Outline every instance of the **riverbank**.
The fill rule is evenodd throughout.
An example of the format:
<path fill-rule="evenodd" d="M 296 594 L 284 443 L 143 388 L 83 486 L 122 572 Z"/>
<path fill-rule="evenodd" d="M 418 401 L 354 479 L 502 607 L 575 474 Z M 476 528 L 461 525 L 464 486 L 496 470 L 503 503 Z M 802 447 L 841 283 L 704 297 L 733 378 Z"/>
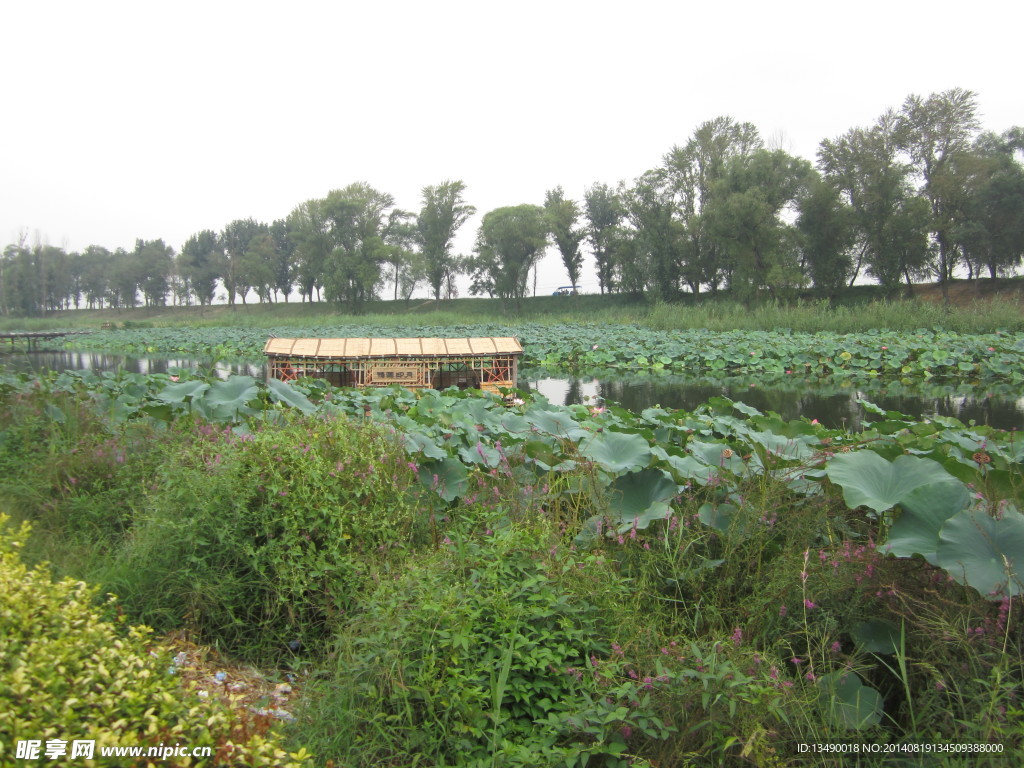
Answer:
<path fill-rule="evenodd" d="M 525 298 L 520 313 L 512 313 L 500 300 L 481 298 L 450 299 L 439 303 L 420 300 L 408 302 L 378 301 L 363 304 L 356 315 L 343 305 L 301 302 L 200 307 L 140 307 L 131 309 L 67 310 L 53 313 L 43 318 L 0 318 L 0 330 L 98 329 L 107 324 L 119 328 L 192 326 L 197 327 L 229 326 L 262 328 L 285 324 L 336 324 L 350 319 L 384 325 L 423 324 L 450 326 L 487 321 L 552 323 L 608 323 L 631 324 L 658 330 L 776 330 L 848 332 L 881 329 L 904 331 L 936 327 L 963 333 L 1024 330 L 1024 279 L 957 281 L 949 286 L 947 305 L 937 284 L 915 285 L 912 297 L 888 297 L 876 286 L 858 286 L 847 290 L 831 302 L 809 298 L 788 304 L 765 303 L 748 306 L 731 301 L 728 294 L 681 297 L 679 302 L 668 304 L 620 294 L 559 297 L 547 296 Z"/>

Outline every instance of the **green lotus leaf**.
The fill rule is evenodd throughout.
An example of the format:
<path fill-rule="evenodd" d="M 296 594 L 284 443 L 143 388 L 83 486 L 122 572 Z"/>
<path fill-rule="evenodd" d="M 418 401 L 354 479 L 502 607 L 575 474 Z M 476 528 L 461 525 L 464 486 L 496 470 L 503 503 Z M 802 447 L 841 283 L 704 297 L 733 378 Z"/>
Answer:
<path fill-rule="evenodd" d="M 788 437 L 770 432 L 751 432 L 750 438 L 765 448 L 767 452 L 785 459 L 798 460 L 808 459 L 815 452 L 810 446 L 820 442 L 816 437 L 803 435 L 795 437 Z"/>
<path fill-rule="evenodd" d="M 742 474 L 746 468 L 745 463 L 729 446 L 721 443 L 705 443 L 700 441 L 692 440 L 685 446 L 695 458 L 710 466 L 725 469 L 737 474 Z"/>
<path fill-rule="evenodd" d="M 563 437 L 575 438 L 582 434 L 588 434 L 581 425 L 563 410 L 547 410 L 537 407 L 531 407 L 524 415 L 528 422 L 539 431 L 545 433 Z"/>
<path fill-rule="evenodd" d="M 618 473 L 647 466 L 653 456 L 648 441 L 640 435 L 614 432 L 603 432 L 594 435 L 580 446 L 580 454 L 599 464 L 612 473 Z"/>
<path fill-rule="evenodd" d="M 901 557 L 910 557 L 914 554 L 919 554 L 932 564 L 937 565 L 936 553 L 940 531 L 947 520 L 965 508 L 970 501 L 970 495 L 966 487 L 961 483 L 942 482 L 918 487 L 900 502 L 901 512 L 889 530 L 888 538 L 881 548 L 881 552 Z"/>
<path fill-rule="evenodd" d="M 442 459 L 447 458 L 448 454 L 443 448 L 439 446 L 434 438 L 420 432 L 413 431 L 404 433 L 403 438 L 406 450 L 410 455 L 420 452 L 426 457 L 436 459 Z"/>
<path fill-rule="evenodd" d="M 998 520 L 982 509 L 972 508 L 963 510 L 945 522 L 940 532 L 936 554 L 937 564 L 949 573 L 958 582 L 972 587 L 985 597 L 996 600 L 1017 595 L 1024 591 L 1024 515 L 1010 506 Z"/>
<path fill-rule="evenodd" d="M 819 707 L 831 723 L 837 727 L 849 730 L 858 730 L 879 724 L 883 710 L 882 698 L 877 690 L 863 684 L 857 673 L 849 671 L 838 671 L 821 676 L 817 681 L 818 699 Z"/>
<path fill-rule="evenodd" d="M 856 644 L 865 651 L 872 653 L 890 655 L 899 651 L 901 647 L 901 633 L 900 628 L 890 621 L 882 619 L 872 619 L 854 625 L 851 630 L 851 636 Z"/>
<path fill-rule="evenodd" d="M 465 493 L 468 487 L 468 469 L 457 459 L 450 456 L 440 460 L 430 458 L 419 465 L 418 476 L 420 483 L 429 489 L 434 490 L 444 501 L 451 501 Z"/>
<path fill-rule="evenodd" d="M 253 412 L 246 404 L 256 398 L 259 391 L 254 378 L 246 375 L 231 377 L 225 381 L 220 381 L 213 383 L 203 396 L 202 401 L 209 411 L 218 419 L 231 419 L 236 418 L 241 414 L 249 414 Z"/>
<path fill-rule="evenodd" d="M 691 456 L 677 456 L 669 454 L 665 459 L 671 469 L 681 478 L 685 480 L 694 480 L 701 485 L 706 485 L 711 482 L 711 478 L 718 474 L 717 469 L 699 461 Z"/>
<path fill-rule="evenodd" d="M 479 464 L 491 468 L 496 467 L 502 462 L 502 455 L 497 449 L 490 445 L 485 444 L 481 442 L 478 442 L 470 446 L 464 446 L 459 449 L 458 453 L 462 460 L 468 464 Z"/>
<path fill-rule="evenodd" d="M 182 403 L 188 398 L 194 400 L 199 397 L 210 388 L 209 384 L 201 380 L 197 379 L 178 383 L 173 383 L 166 386 L 157 394 L 157 398 L 167 403 Z"/>
<path fill-rule="evenodd" d="M 959 483 L 941 465 L 932 460 L 913 456 L 899 456 L 891 463 L 872 451 L 858 451 L 838 455 L 829 461 L 826 467 L 826 473 L 831 481 L 843 488 L 844 499 L 850 508 L 867 507 L 879 514 L 891 508 L 905 499 L 917 488 L 938 483 Z"/>
<path fill-rule="evenodd" d="M 303 394 L 286 382 L 272 378 L 268 382 L 268 389 L 272 400 L 286 404 L 308 414 L 315 412 L 318 408 Z"/>
<path fill-rule="evenodd" d="M 728 532 L 731 528 L 733 524 L 732 516 L 738 511 L 738 507 L 729 503 L 713 504 L 706 501 L 698 510 L 698 516 L 702 523 L 716 530 L 723 532 Z M 744 534 L 745 530 L 739 532 Z"/>
<path fill-rule="evenodd" d="M 639 529 L 645 529 L 653 520 L 666 518 L 670 511 L 670 504 L 678 491 L 677 485 L 666 472 L 656 469 L 646 469 L 619 476 L 610 486 L 610 507 L 616 518 L 614 522 L 619 524 L 619 533 L 627 532 L 634 526 Z"/>

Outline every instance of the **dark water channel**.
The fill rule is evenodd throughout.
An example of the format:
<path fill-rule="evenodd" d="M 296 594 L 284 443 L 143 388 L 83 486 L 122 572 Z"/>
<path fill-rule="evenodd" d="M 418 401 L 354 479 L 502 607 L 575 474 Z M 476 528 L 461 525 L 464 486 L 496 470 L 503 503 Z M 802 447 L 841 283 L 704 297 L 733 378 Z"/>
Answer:
<path fill-rule="evenodd" d="M 671 376 L 632 375 L 559 378 L 540 372 L 524 371 L 520 377 L 520 388 L 541 394 L 554 403 L 564 405 L 580 403 L 594 405 L 612 401 L 635 413 L 656 405 L 666 408 L 692 410 L 712 397 L 725 396 L 763 410 L 775 411 L 788 420 L 804 416 L 827 425 L 857 429 L 867 413 L 857 399 L 865 399 L 887 410 L 895 410 L 916 418 L 943 415 L 1005 429 L 1024 429 L 1024 390 L 998 384 L 982 388 L 963 383 L 922 383 L 909 384 L 877 382 L 855 386 L 788 378 L 780 380 L 732 378 L 713 380 Z M 263 378 L 265 371 L 263 364 L 218 362 L 214 365 L 184 358 L 136 357 L 64 350 L 54 351 L 0 353 L 0 365 L 15 370 L 122 370 L 144 374 L 165 373 L 178 369 L 214 369 L 218 375 L 245 374 Z"/>

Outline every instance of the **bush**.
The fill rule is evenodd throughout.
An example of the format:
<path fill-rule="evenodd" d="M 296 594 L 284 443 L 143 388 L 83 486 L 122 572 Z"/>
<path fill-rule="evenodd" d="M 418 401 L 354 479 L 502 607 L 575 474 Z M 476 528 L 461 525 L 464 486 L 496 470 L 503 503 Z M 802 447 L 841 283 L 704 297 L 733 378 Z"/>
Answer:
<path fill-rule="evenodd" d="M 309 762 L 304 751 L 290 755 L 279 745 L 279 735 L 240 720 L 232 711 L 217 701 L 201 699 L 179 685 L 178 679 L 169 673 L 167 656 L 152 650 L 149 628 L 128 625 L 118 615 L 113 597 L 95 608 L 96 590 L 75 580 L 54 581 L 45 566 L 30 569 L 20 561 L 19 550 L 28 534 L 28 525 L 15 532 L 8 529 L 6 516 L 0 516 L 0 708 L 6 713 L 0 720 L 0 752 L 6 765 L 19 740 L 94 739 L 96 757 L 102 747 L 151 747 L 183 745 L 211 748 L 213 757 L 179 765 L 301 766 Z M 57 766 L 65 762 L 43 759 L 43 763 Z M 78 757 L 66 764 L 82 764 Z M 149 765 L 164 760 L 139 762 Z"/>
<path fill-rule="evenodd" d="M 336 673 L 318 692 L 304 718 L 312 726 L 306 735 L 320 751 L 344 764 L 357 757 L 369 764 L 507 765 L 619 766 L 631 729 L 640 737 L 664 738 L 669 730 L 653 712 L 631 706 L 630 698 L 641 699 L 640 683 L 630 683 L 628 693 L 612 687 L 610 675 L 596 673 L 599 660 L 610 658 L 615 618 L 570 588 L 581 565 L 570 557 L 544 556 L 533 552 L 540 530 L 513 526 L 486 535 L 485 540 L 446 544 L 441 551 L 410 564 L 406 572 L 367 597 L 364 610 L 339 637 Z M 626 584 L 614 582 L 612 574 L 591 562 L 594 591 L 615 590 L 624 601 Z M 325 720 L 339 724 L 329 735 L 314 725 Z"/>
<path fill-rule="evenodd" d="M 389 558 L 429 535 L 429 514 L 421 513 L 414 500 L 420 488 L 400 449 L 385 431 L 376 425 L 298 417 L 246 434 L 202 423 L 181 423 L 169 437 L 161 466 L 156 467 L 146 494 L 137 501 L 132 535 L 112 554 L 110 567 L 96 579 L 120 596 L 127 610 L 161 631 L 188 625 L 202 638 L 251 660 L 276 661 L 299 648 L 313 652 L 353 606 L 376 570 L 388 567 Z"/>

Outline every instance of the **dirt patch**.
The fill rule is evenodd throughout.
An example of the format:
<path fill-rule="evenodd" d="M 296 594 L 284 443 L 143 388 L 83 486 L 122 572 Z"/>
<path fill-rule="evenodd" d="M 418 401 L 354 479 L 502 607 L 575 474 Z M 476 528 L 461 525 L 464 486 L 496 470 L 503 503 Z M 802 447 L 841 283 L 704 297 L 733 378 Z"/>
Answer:
<path fill-rule="evenodd" d="M 176 633 L 163 638 L 162 644 L 171 654 L 171 663 L 168 672 L 179 677 L 184 687 L 200 698 L 217 698 L 233 710 L 243 721 L 252 721 L 253 725 L 264 726 L 273 721 L 289 722 L 295 719 L 293 711 L 298 699 L 300 683 L 296 676 L 286 673 L 260 671 L 252 667 L 237 664 L 225 659 L 213 649 L 195 644 L 182 634 Z"/>

